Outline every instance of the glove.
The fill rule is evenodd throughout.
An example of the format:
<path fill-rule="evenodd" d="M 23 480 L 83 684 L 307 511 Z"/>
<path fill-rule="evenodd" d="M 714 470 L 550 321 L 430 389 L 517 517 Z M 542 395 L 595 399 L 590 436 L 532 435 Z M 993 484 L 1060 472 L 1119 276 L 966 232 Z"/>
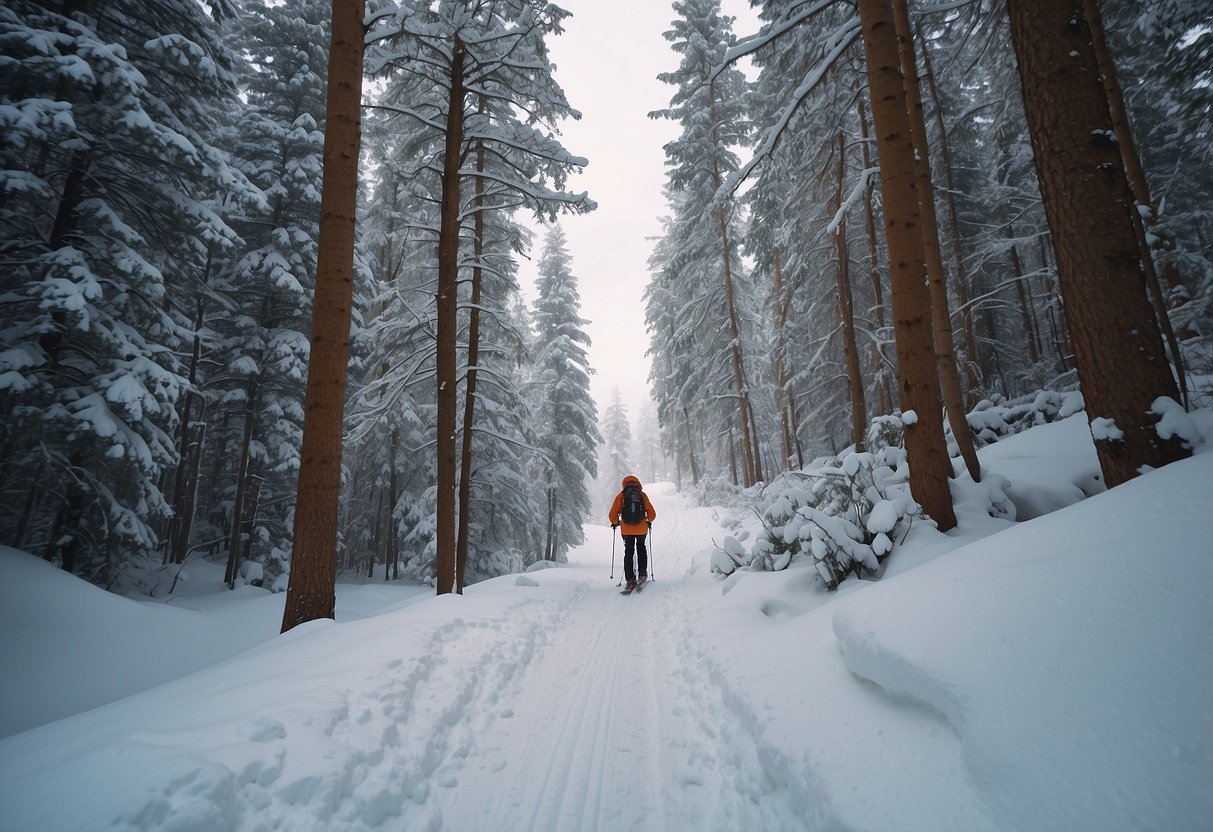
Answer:
<path fill-rule="evenodd" d="M 646 519 L 646 524 L 649 529 L 651 529 L 652 525 L 652 521 L 647 521 Z"/>
<path fill-rule="evenodd" d="M 614 530 L 618 528 L 620 524 L 616 523 L 612 523 L 610 527 Z"/>

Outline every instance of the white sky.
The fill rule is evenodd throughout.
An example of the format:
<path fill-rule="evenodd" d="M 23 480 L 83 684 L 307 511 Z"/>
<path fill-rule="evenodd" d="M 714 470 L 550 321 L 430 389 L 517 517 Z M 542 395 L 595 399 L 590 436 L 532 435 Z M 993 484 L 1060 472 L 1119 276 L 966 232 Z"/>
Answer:
<path fill-rule="evenodd" d="M 648 395 L 648 338 L 644 323 L 643 293 L 648 280 L 647 262 L 666 210 L 662 194 L 665 177 L 663 145 L 678 135 L 676 123 L 647 119 L 647 112 L 666 107 L 675 88 L 657 81 L 656 74 L 676 69 L 679 59 L 662 36 L 675 16 L 669 3 L 658 0 L 563 0 L 558 4 L 572 13 L 562 35 L 549 41 L 557 79 L 583 119 L 562 125 L 562 142 L 571 153 L 589 158 L 589 167 L 568 184 L 571 191 L 587 190 L 600 207 L 589 215 L 562 219 L 582 299 L 582 317 L 589 319 L 589 363 L 596 372 L 590 387 L 601 415 L 618 385 L 634 424 Z M 757 18 L 745 0 L 721 0 L 724 12 L 737 18 L 734 29 L 739 37 L 758 30 Z M 520 278 L 529 297 L 535 274 L 534 263 L 523 263 Z M 532 255 L 537 258 L 543 241 L 541 228 Z"/>

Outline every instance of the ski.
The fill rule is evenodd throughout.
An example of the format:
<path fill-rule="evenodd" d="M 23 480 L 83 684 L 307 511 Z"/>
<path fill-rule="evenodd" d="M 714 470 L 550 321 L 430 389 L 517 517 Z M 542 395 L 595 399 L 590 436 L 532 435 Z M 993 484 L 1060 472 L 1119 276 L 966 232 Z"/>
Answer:
<path fill-rule="evenodd" d="M 647 582 L 647 579 L 641 579 L 636 583 L 634 587 L 630 589 L 626 588 L 619 593 L 622 595 L 629 595 L 635 592 L 640 592 Z"/>

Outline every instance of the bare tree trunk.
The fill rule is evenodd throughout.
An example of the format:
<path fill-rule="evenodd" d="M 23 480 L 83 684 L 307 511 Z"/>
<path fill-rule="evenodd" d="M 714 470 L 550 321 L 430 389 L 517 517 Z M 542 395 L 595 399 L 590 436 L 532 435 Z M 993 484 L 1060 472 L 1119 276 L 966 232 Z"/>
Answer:
<path fill-rule="evenodd" d="M 344 397 L 348 371 L 349 336 L 353 289 L 353 262 L 360 140 L 360 111 L 363 70 L 364 0 L 333 0 L 331 45 L 329 55 L 324 166 L 316 288 L 313 309 L 313 326 L 305 408 L 305 419 L 290 575 L 282 628 L 283 632 L 309 620 L 334 617 L 337 523 L 340 481 Z"/>
<path fill-rule="evenodd" d="M 693 436 L 691 430 L 691 422 L 687 408 L 684 405 L 683 412 L 688 454 L 688 461 L 691 473 L 693 487 L 697 487 L 699 480 L 699 473 L 694 450 Z"/>
<path fill-rule="evenodd" d="M 923 244 L 931 303 L 935 347 L 941 393 L 947 418 L 960 454 L 973 481 L 981 482 L 981 471 L 964 407 L 964 395 L 961 387 L 955 352 L 948 296 L 940 248 L 929 154 L 913 38 L 905 0 L 891 0 L 905 87 L 910 128 L 915 148 L 915 162 Z"/>
<path fill-rule="evenodd" d="M 460 465 L 457 538 L 456 547 L 456 569 L 455 592 L 462 594 L 465 579 L 468 556 L 471 507 L 470 496 L 472 473 L 475 402 L 478 371 L 480 316 L 485 228 L 484 217 L 484 184 L 485 156 L 483 142 L 477 145 L 476 164 L 477 176 L 474 181 L 473 262 L 468 337 L 466 385 Z M 486 110 L 485 99 L 481 97 L 479 107 L 481 114 Z"/>
<path fill-rule="evenodd" d="M 783 461 L 782 470 L 788 470 L 793 456 L 794 446 L 791 427 L 790 396 L 788 389 L 789 376 L 786 361 L 786 325 L 791 299 L 785 299 L 782 273 L 781 250 L 777 247 L 773 250 L 774 270 L 774 282 L 775 318 L 774 327 L 777 381 L 779 386 L 778 397 L 782 437 Z"/>
<path fill-rule="evenodd" d="M 887 326 L 882 285 L 879 267 L 875 219 L 871 196 L 871 188 L 864 188 L 865 221 L 869 262 L 869 275 L 872 287 L 878 334 L 872 343 L 873 361 L 876 368 L 878 382 L 877 387 L 881 414 L 892 413 L 892 396 L 889 384 L 888 362 L 885 357 L 883 348 L 878 339 L 884 332 Z M 858 118 L 860 130 L 863 163 L 865 171 L 872 169 L 867 118 L 863 98 L 858 98 Z"/>
<path fill-rule="evenodd" d="M 1093 48 L 1129 185 L 1137 205 L 1148 210 L 1151 217 L 1155 217 L 1155 207 L 1152 203 L 1148 184 L 1129 120 L 1122 90 L 1117 80 L 1114 63 L 1107 47 L 1101 15 L 1095 0 L 1083 0 L 1083 7 L 1090 30 Z M 1185 366 L 1169 316 L 1167 298 L 1163 290 L 1147 234 L 1144 218 L 1139 210 L 1133 212 L 1133 220 L 1147 281 L 1158 322 L 1167 341 L 1185 407 L 1189 406 Z M 1184 290 L 1182 279 L 1172 262 L 1162 269 L 1170 291 Z M 1154 229 L 1153 234 L 1158 250 L 1174 248 L 1174 242 L 1161 229 Z M 1196 332 L 1187 328 L 1180 336 L 1186 339 L 1195 336 Z"/>
<path fill-rule="evenodd" d="M 835 234 L 836 251 L 838 260 L 836 278 L 839 294 L 839 312 L 843 327 L 845 360 L 847 368 L 851 402 L 853 439 L 857 452 L 863 452 L 867 421 L 863 383 L 858 354 L 849 273 L 849 254 L 847 245 L 845 217 L 840 217 Z M 843 189 L 845 173 L 845 139 L 840 131 L 837 136 L 837 149 L 838 153 L 836 190 L 834 204 L 835 211 L 841 210 L 843 202 Z"/>
<path fill-rule="evenodd" d="M 926 42 L 919 29 L 919 40 L 923 45 L 922 51 L 927 84 L 933 103 L 940 140 L 941 159 L 944 167 L 945 184 L 944 199 L 951 228 L 952 254 L 955 272 L 954 286 L 960 306 L 961 328 L 967 355 L 965 360 L 967 391 L 966 405 L 971 406 L 976 404 L 975 391 L 981 383 L 977 373 L 979 359 L 969 280 L 964 264 L 960 227 L 955 198 L 956 186 L 948 136 L 939 95 Z"/>
<path fill-rule="evenodd" d="M 392 571 L 391 580 L 397 580 L 399 576 L 399 536 L 395 510 L 398 499 L 398 486 L 396 464 L 399 439 L 399 430 L 393 430 L 391 437 L 390 468 L 389 477 L 388 542 Z M 385 568 L 385 581 L 390 580 Z"/>
<path fill-rule="evenodd" d="M 1177 438 L 1162 440 L 1155 428 L 1159 416 L 1150 412 L 1157 397 L 1179 398 L 1146 293 L 1145 280 L 1131 214 L 1135 210 L 1107 105 L 1080 0 L 1008 0 L 1013 45 L 1017 56 L 1025 108 L 1043 200 L 1053 236 L 1061 290 L 1088 415 L 1106 484 L 1112 487 L 1134 477 L 1145 468 L 1155 468 L 1190 455 Z"/>
<path fill-rule="evenodd" d="M 188 376 L 189 387 L 186 393 L 180 420 L 179 458 L 173 492 L 173 514 L 166 543 L 165 562 L 179 563 L 183 548 L 188 548 L 188 537 L 182 540 L 181 530 L 192 526 L 192 516 L 187 519 L 185 515 L 187 506 L 192 510 L 192 500 L 187 496 L 197 492 L 197 468 L 191 464 L 191 450 L 195 432 L 192 426 L 194 401 L 197 397 L 196 389 L 201 350 L 201 333 L 205 312 L 205 292 L 199 291 L 194 322 L 194 332 Z M 210 262 L 208 254 L 207 276 L 210 270 Z"/>
<path fill-rule="evenodd" d="M 1039 333 L 1033 311 L 1029 305 L 1024 285 L 1023 268 L 1014 240 L 1013 226 L 1008 223 L 1006 232 L 1010 241 L 1009 250 L 1011 258 L 1013 280 L 1021 314 L 1030 363 L 1034 365 L 1040 360 L 1040 354 Z"/>
<path fill-rule="evenodd" d="M 458 261 L 460 233 L 460 170 L 464 112 L 464 66 L 466 54 L 463 43 L 457 35 L 454 40 L 451 64 L 441 205 L 441 220 L 438 249 L 437 331 L 437 377 L 436 460 L 437 464 L 436 547 L 435 563 L 437 595 L 457 591 L 458 582 L 455 546 L 456 522 L 456 444 L 457 370 L 456 351 L 457 329 Z"/>
<path fill-rule="evenodd" d="M 859 5 L 884 198 L 885 230 L 889 251 L 894 325 L 898 354 L 899 390 L 903 413 L 917 416 L 904 426 L 905 444 L 910 467 L 910 486 L 913 497 L 943 532 L 957 525 L 948 481 L 951 468 L 944 437 L 931 319 L 931 301 L 924 283 L 925 271 L 914 147 L 899 60 L 895 27 L 889 0 L 860 0 Z"/>
<path fill-rule="evenodd" d="M 240 560 L 244 505 L 247 486 L 251 439 L 254 425 L 254 399 L 256 395 L 256 383 L 250 383 L 246 390 L 243 434 L 240 460 L 237 474 L 234 501 L 231 516 L 231 526 L 228 547 L 228 557 L 225 574 L 225 582 L 230 590 L 235 590 Z"/>

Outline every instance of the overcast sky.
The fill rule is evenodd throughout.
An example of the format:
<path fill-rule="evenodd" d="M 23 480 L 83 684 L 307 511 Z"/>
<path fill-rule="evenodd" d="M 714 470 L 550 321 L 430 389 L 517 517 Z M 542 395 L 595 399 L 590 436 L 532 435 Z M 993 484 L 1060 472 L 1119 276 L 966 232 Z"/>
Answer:
<path fill-rule="evenodd" d="M 646 113 L 666 107 L 675 88 L 656 80 L 657 73 L 675 70 L 680 58 L 662 36 L 675 16 L 665 0 L 560 0 L 559 5 L 571 12 L 564 34 L 549 41 L 557 79 L 583 119 L 562 124 L 562 140 L 568 151 L 589 159 L 588 169 L 569 183 L 572 191 L 587 190 L 600 207 L 586 216 L 562 218 L 582 299 L 582 315 L 589 320 L 589 362 L 595 371 L 591 391 L 602 415 L 616 385 L 621 389 L 633 426 L 648 395 L 648 337 L 645 329 L 643 292 L 648 281 L 647 262 L 666 210 L 662 194 L 664 179 L 664 144 L 677 136 L 677 125 L 667 120 L 650 120 Z M 745 0 L 722 0 L 723 12 L 737 17 L 735 33 L 740 37 L 758 30 L 757 18 Z M 528 297 L 533 296 L 534 264 L 524 263 L 520 277 Z M 542 244 L 542 227 L 531 255 L 537 260 Z"/>

